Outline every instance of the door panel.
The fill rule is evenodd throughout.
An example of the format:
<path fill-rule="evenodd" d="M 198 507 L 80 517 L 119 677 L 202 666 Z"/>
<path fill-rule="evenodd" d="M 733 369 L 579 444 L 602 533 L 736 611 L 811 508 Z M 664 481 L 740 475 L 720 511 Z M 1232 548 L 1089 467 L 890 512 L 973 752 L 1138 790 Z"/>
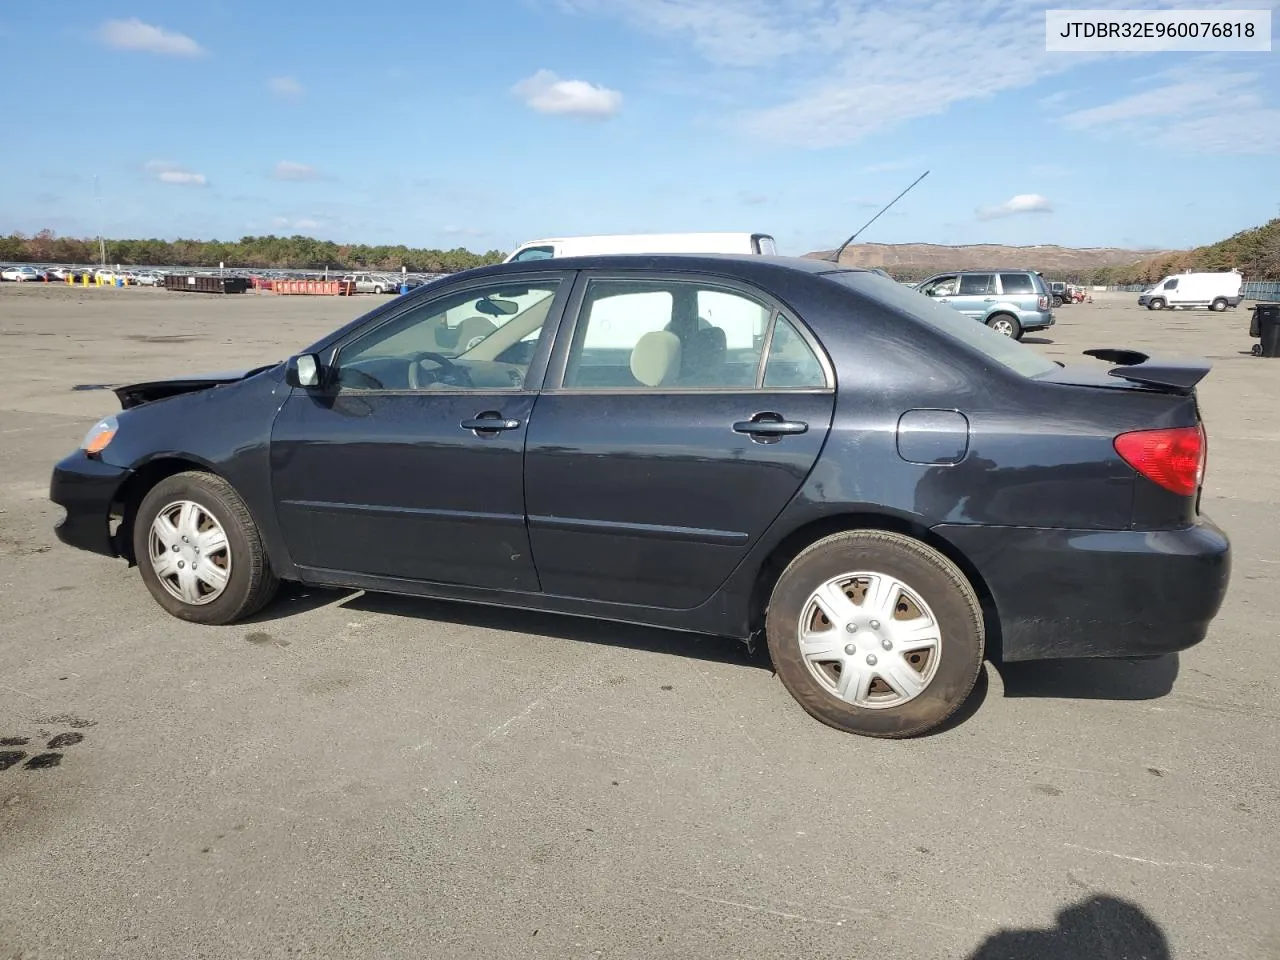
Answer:
<path fill-rule="evenodd" d="M 526 448 L 526 493 L 531 543 L 543 589 L 549 593 L 589 599 L 684 609 L 695 607 L 710 597 L 801 486 L 816 460 L 830 425 L 833 403 L 831 394 L 586 395 L 563 393 L 539 397 Z M 807 431 L 764 442 L 734 431 L 733 425 L 765 410 L 808 425 Z"/>
<path fill-rule="evenodd" d="M 517 590 L 538 590 L 525 527 L 521 467 L 527 423 L 534 404 L 533 394 L 314 394 L 297 391 L 286 401 L 274 425 L 271 454 L 274 490 L 281 527 L 296 564 L 380 576 Z M 463 422 L 487 412 L 519 425 L 511 429 L 477 431 L 463 427 Z"/>

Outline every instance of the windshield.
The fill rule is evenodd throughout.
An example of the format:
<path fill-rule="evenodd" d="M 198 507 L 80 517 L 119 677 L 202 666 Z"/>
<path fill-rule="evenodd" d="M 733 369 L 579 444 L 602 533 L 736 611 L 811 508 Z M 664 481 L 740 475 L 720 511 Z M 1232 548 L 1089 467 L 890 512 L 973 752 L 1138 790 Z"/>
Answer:
<path fill-rule="evenodd" d="M 908 314 L 1023 376 L 1034 377 L 1056 369 L 1057 365 L 1023 343 L 996 332 L 979 321 L 964 315 L 952 308 L 935 302 L 920 292 L 874 273 L 861 271 L 834 271 L 821 276 L 866 295 L 891 308 Z"/>

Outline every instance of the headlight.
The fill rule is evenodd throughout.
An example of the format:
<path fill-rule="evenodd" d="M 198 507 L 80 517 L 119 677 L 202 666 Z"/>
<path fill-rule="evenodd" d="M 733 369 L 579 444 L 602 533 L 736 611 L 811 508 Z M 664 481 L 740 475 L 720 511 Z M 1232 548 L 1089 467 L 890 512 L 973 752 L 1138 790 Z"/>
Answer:
<path fill-rule="evenodd" d="M 95 424 L 88 432 L 82 442 L 81 447 L 87 454 L 92 455 L 98 454 L 107 447 L 117 433 L 118 425 L 116 416 L 108 416 Z"/>

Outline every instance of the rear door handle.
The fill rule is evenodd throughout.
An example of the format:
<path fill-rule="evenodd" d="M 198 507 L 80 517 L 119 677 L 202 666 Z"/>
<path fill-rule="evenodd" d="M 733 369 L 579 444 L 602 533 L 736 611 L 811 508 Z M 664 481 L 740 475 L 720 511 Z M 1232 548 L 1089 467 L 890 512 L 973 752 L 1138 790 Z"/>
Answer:
<path fill-rule="evenodd" d="M 986 303 L 991 303 L 996 302 L 996 298 L 992 298 L 988 297 L 990 298 L 984 298 L 983 302 Z"/>
<path fill-rule="evenodd" d="M 522 424 L 519 420 L 503 418 L 498 412 L 484 412 L 476 417 L 463 420 L 460 425 L 464 429 L 480 432 L 494 432 L 518 429 Z"/>
<path fill-rule="evenodd" d="M 763 413 L 757 415 L 750 420 L 735 422 L 732 429 L 736 432 L 752 436 L 754 439 L 775 440 L 787 435 L 796 435 L 806 433 L 809 425 L 805 422 L 785 420 L 777 413 Z"/>

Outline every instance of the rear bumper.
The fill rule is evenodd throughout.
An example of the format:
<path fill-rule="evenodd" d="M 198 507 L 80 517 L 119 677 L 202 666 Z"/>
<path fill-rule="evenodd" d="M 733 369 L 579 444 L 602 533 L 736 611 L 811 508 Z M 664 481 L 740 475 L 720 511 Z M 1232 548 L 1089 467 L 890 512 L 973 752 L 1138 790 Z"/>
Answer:
<path fill-rule="evenodd" d="M 1054 325 L 1056 321 L 1056 315 L 1051 311 L 1023 314 L 1020 318 L 1020 323 L 1024 331 L 1038 330 L 1045 329 Z"/>
<path fill-rule="evenodd" d="M 999 617 L 1003 658 L 1010 661 L 1061 658 L 1153 656 L 1187 649 L 1203 640 L 1225 597 L 1230 577 L 1230 542 L 1223 532 L 1205 518 L 1185 529 L 1158 531 L 1099 531 L 944 524 L 933 529 L 970 559 L 991 592 Z"/>
<path fill-rule="evenodd" d="M 119 552 L 110 532 L 110 514 L 112 505 L 122 485 L 130 474 L 129 470 L 104 463 L 77 451 L 55 465 L 50 484 L 50 500 L 65 510 L 65 515 L 55 526 L 55 534 L 63 543 L 84 550 L 109 556 L 118 556 Z"/>

